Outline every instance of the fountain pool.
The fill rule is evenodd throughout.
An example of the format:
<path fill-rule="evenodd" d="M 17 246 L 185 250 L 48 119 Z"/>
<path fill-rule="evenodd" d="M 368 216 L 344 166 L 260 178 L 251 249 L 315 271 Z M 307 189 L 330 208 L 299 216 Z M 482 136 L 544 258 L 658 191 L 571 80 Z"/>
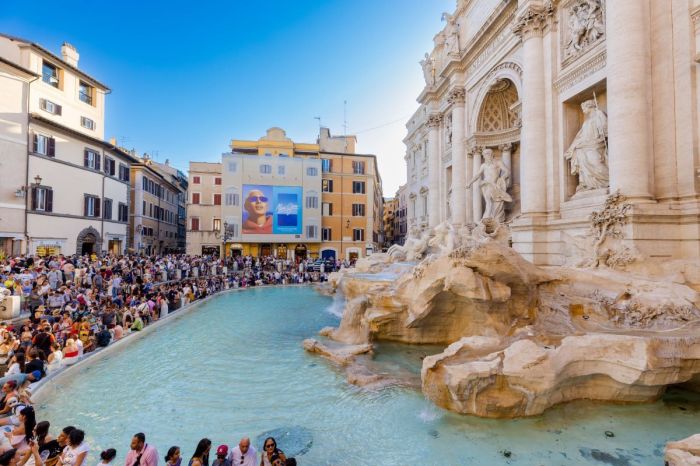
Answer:
<path fill-rule="evenodd" d="M 86 430 L 92 449 L 87 464 L 98 462 L 99 450 L 113 446 L 119 453 L 115 464 L 122 464 L 132 434 L 143 430 L 162 456 L 170 445 L 180 445 L 185 465 L 201 436 L 211 438 L 215 447 L 223 442 L 233 446 L 243 434 L 253 438 L 268 430 L 289 427 L 292 433 L 301 432 L 308 451 L 297 459 L 301 465 L 396 465 L 415 464 L 438 465 L 642 465 L 663 464 L 663 446 L 667 440 L 683 438 L 698 431 L 700 398 L 676 391 L 658 403 L 626 406 L 578 402 L 550 409 L 540 417 L 512 420 L 492 420 L 458 415 L 439 409 L 424 399 L 419 390 L 406 387 L 366 390 L 348 384 L 343 374 L 328 361 L 305 352 L 300 342 L 325 326 L 338 324 L 338 317 L 327 310 L 333 300 L 304 287 L 255 289 L 218 295 L 195 310 L 176 318 L 144 338 L 130 342 L 126 349 L 110 354 L 48 385 L 40 395 L 39 420 L 49 419 L 53 435 L 64 425 L 75 425 Z M 376 363 L 380 370 L 419 373 L 420 357 L 435 348 L 392 344 L 381 346 Z"/>

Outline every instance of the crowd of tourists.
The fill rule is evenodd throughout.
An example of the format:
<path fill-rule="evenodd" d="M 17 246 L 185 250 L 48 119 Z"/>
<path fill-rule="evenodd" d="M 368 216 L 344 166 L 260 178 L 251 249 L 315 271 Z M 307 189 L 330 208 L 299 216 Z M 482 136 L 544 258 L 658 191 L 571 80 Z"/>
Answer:
<path fill-rule="evenodd" d="M 83 466 L 87 452 L 83 430 L 67 426 L 54 439 L 50 434 L 48 421 L 36 422 L 31 396 L 35 384 L 52 372 L 79 361 L 85 354 L 119 340 L 129 333 L 138 331 L 190 303 L 226 289 L 277 284 L 295 284 L 325 281 L 330 272 L 347 264 L 323 261 L 278 259 L 274 257 L 231 257 L 170 255 L 160 256 L 60 256 L 46 257 L 19 256 L 0 261 L 0 300 L 5 296 L 17 296 L 26 318 L 0 323 L 0 369 L 4 370 L 0 403 L 0 444 L 0 466 L 33 464 Z M 211 466 L 254 465 L 256 451 L 247 438 L 229 452 L 226 444 L 219 447 Z M 156 466 L 155 448 L 146 444 L 143 434 L 136 434 L 125 466 Z M 274 439 L 268 439 L 262 446 L 263 452 L 259 465 L 279 466 L 296 463 L 277 449 Z M 209 466 L 210 440 L 203 438 L 188 466 Z M 172 447 L 165 457 L 168 466 L 179 466 L 179 447 Z M 107 450 L 101 454 L 102 464 L 109 464 L 116 455 L 115 450 Z"/>

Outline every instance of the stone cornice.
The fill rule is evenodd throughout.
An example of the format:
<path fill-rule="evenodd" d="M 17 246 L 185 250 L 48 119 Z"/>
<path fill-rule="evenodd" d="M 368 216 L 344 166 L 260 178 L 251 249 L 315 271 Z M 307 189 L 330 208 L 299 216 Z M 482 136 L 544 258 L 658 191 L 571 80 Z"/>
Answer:
<path fill-rule="evenodd" d="M 568 88 L 582 81 L 592 74 L 606 67 L 606 49 L 601 47 L 600 51 L 589 59 L 569 72 L 562 76 L 553 83 L 553 87 L 558 91 Z"/>

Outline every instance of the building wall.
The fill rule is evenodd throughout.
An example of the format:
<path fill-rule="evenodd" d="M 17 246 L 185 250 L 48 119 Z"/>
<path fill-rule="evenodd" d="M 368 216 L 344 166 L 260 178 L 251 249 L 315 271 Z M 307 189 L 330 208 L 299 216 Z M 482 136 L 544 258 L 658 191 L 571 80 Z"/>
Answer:
<path fill-rule="evenodd" d="M 187 232 L 187 254 L 194 255 L 201 255 L 204 248 L 218 248 L 221 255 L 222 240 L 219 232 L 213 231 L 213 218 L 221 218 L 221 206 L 213 205 L 213 193 L 222 194 L 222 186 L 215 183 L 215 179 L 222 177 L 222 163 L 190 162 L 190 167 L 188 177 Z M 199 218 L 199 231 L 192 231 L 192 218 Z M 193 193 L 200 193 L 200 200 L 198 204 L 193 204 Z M 194 183 L 195 177 L 199 177 L 199 183 Z"/>
<path fill-rule="evenodd" d="M 141 163 L 132 165 L 131 172 L 132 205 L 133 233 L 133 242 L 129 245 L 134 251 L 150 254 L 160 254 L 174 251 L 178 249 L 178 187 L 164 180 L 162 176 L 149 165 L 150 161 L 142 159 Z M 164 194 L 160 197 L 143 188 L 144 184 L 144 177 L 162 188 Z M 163 219 L 156 217 L 156 206 L 171 214 L 164 214 Z"/>
<path fill-rule="evenodd" d="M 27 73 L 0 61 L 0 155 L 0 169 L 5 175 L 4 182 L 0 184 L 0 255 L 5 256 L 21 254 L 26 248 L 25 234 L 26 174 L 28 124 L 27 104 L 29 89 L 29 82 L 33 77 Z"/>

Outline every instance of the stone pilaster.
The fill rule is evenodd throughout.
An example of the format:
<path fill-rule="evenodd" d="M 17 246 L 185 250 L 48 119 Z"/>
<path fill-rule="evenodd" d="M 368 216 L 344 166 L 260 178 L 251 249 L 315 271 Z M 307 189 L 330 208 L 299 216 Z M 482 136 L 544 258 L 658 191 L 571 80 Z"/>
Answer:
<path fill-rule="evenodd" d="M 466 157 L 464 147 L 465 119 L 465 89 L 460 87 L 451 91 L 448 96 L 448 102 L 452 104 L 452 212 L 452 222 L 456 225 L 464 225 L 466 222 Z"/>
<path fill-rule="evenodd" d="M 498 147 L 501 152 L 501 159 L 504 164 L 508 169 L 510 177 L 509 178 L 508 186 L 511 186 L 513 177 L 512 168 L 512 156 L 513 144 L 507 143 L 508 144 L 503 144 Z"/>
<path fill-rule="evenodd" d="M 523 42 L 523 72 L 522 119 L 520 163 L 521 169 L 521 207 L 524 217 L 546 213 L 546 184 L 544 180 L 546 173 L 546 125 L 543 33 L 548 17 L 544 8 L 531 6 L 522 13 L 513 29 Z"/>
<path fill-rule="evenodd" d="M 607 28 L 607 92 L 609 155 L 610 187 L 611 191 L 619 190 L 629 198 L 651 198 L 650 173 L 650 154 L 651 150 L 649 120 L 650 122 L 649 108 L 650 66 L 648 2 L 636 2 L 633 6 L 626 2 L 608 1 L 606 4 L 607 24 L 612 26 Z"/>
<path fill-rule="evenodd" d="M 483 214 L 482 197 L 481 187 L 478 180 L 472 184 L 472 201 L 473 221 L 477 224 L 481 219 Z M 474 147 L 472 154 L 472 161 L 473 165 L 472 172 L 472 179 L 481 167 L 481 156 L 483 148 L 481 147 Z"/>
<path fill-rule="evenodd" d="M 441 114 L 431 114 L 428 118 L 427 124 L 428 128 L 428 167 L 429 171 L 428 176 L 428 215 L 429 227 L 434 227 L 440 223 L 439 181 L 440 169 L 439 138 L 439 128 L 443 118 Z"/>

